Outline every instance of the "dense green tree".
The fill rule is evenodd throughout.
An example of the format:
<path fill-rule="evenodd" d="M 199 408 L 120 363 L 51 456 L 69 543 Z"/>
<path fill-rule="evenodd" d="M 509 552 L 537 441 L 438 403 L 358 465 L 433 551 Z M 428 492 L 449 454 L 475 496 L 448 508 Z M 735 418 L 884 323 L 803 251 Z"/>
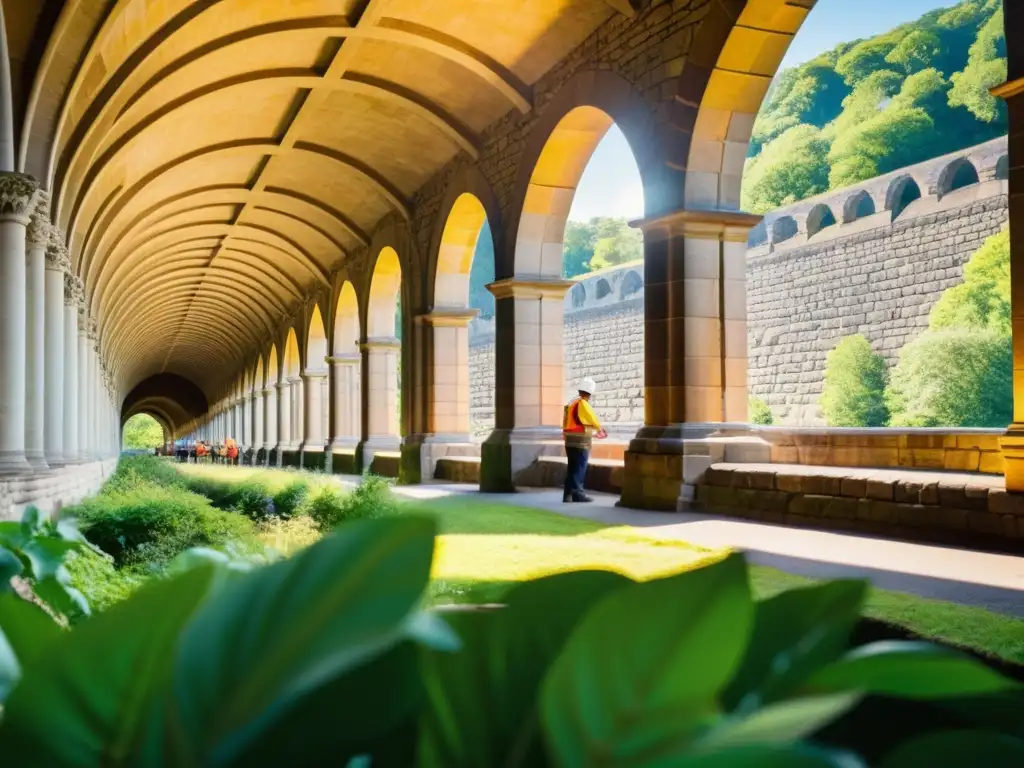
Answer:
<path fill-rule="evenodd" d="M 940 40 L 935 33 L 927 29 L 915 29 L 905 36 L 888 54 L 885 58 L 886 63 L 896 65 L 906 73 L 911 74 L 929 66 L 933 62 L 940 51 Z"/>
<path fill-rule="evenodd" d="M 563 241 L 563 275 L 567 278 L 575 277 L 590 270 L 590 260 L 593 254 L 596 241 L 596 229 L 588 222 L 581 222 L 569 221 L 566 225 Z"/>
<path fill-rule="evenodd" d="M 1003 10 L 999 7 L 982 27 L 974 44 L 970 47 L 968 63 L 964 71 L 952 75 L 952 87 L 949 93 L 949 105 L 966 107 L 979 120 L 989 123 L 999 120 L 1005 120 L 1005 104 L 989 92 L 990 88 L 1004 82 L 1007 76 L 1006 47 Z"/>
<path fill-rule="evenodd" d="M 843 101 L 850 91 L 840 76 L 835 72 L 831 63 L 822 56 L 802 66 L 785 71 L 773 83 L 760 114 L 755 124 L 751 141 L 751 154 L 757 154 L 762 146 L 798 124 L 807 124 L 822 127 L 841 114 Z"/>
<path fill-rule="evenodd" d="M 829 176 L 829 184 L 832 189 L 847 186 L 920 160 L 918 146 L 921 142 L 927 142 L 935 124 L 923 109 L 891 106 L 872 118 L 836 138 L 827 157 L 832 166 Z"/>
<path fill-rule="evenodd" d="M 643 239 L 640 230 L 629 227 L 625 219 L 613 218 L 603 218 L 596 221 L 597 235 L 595 240 L 593 254 L 589 261 L 591 271 L 601 269 L 643 259 Z"/>
<path fill-rule="evenodd" d="M 827 158 L 829 144 L 818 129 L 809 125 L 799 125 L 789 130 L 768 145 L 758 156 L 747 162 L 742 191 L 742 205 L 744 209 L 757 213 L 765 212 L 827 190 L 829 181 Z"/>
<path fill-rule="evenodd" d="M 954 328 L 983 330 L 991 330 L 1009 335 L 1011 331 L 1010 320 L 1010 262 L 1009 229 L 1004 229 L 999 233 L 988 238 L 979 250 L 975 252 L 965 266 L 963 282 L 946 290 L 932 309 L 929 318 L 929 329 L 936 330 Z"/>
<path fill-rule="evenodd" d="M 163 445 L 165 436 L 163 429 L 151 415 L 139 413 L 128 419 L 124 426 L 122 445 L 124 449 L 134 450 L 151 449 Z"/>
<path fill-rule="evenodd" d="M 891 425 L 898 427 L 978 427 L 1001 428 L 1012 422 L 1012 343 L 1009 334 L 995 330 L 979 330 L 968 328 L 947 328 L 939 331 L 928 330 L 901 350 L 899 362 L 893 369 L 886 395 L 886 403 L 892 415 Z"/>
<path fill-rule="evenodd" d="M 895 32 L 861 41 L 839 58 L 835 66 L 835 71 L 844 78 L 845 82 L 851 87 L 856 85 L 874 73 L 885 68 L 887 59 L 898 43 L 901 35 Z"/>
<path fill-rule="evenodd" d="M 887 373 L 884 357 L 873 352 L 869 342 L 863 335 L 856 334 L 843 338 L 827 357 L 824 384 L 820 405 L 828 425 L 840 427 L 884 427 L 889 419 L 885 401 L 885 392 Z"/>

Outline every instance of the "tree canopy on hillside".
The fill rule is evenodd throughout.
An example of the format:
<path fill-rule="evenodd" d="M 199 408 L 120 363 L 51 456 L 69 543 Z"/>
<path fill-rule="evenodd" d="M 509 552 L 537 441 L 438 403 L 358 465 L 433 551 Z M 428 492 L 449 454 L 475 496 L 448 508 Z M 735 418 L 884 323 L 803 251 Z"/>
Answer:
<path fill-rule="evenodd" d="M 804 64 L 781 72 L 771 86 L 753 129 L 742 194 L 744 210 L 763 212 L 991 139 L 1006 133 L 1006 107 L 988 91 L 1006 78 L 1006 48 L 1001 0 L 964 0 L 952 8 L 939 9 L 873 38 L 845 43 Z"/>

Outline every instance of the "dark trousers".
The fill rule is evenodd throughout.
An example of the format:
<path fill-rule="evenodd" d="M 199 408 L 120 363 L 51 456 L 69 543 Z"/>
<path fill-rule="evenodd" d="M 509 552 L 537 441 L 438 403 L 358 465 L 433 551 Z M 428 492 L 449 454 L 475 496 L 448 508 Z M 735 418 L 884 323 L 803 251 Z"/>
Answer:
<path fill-rule="evenodd" d="M 584 483 L 590 450 L 566 445 L 565 449 L 568 461 L 564 491 L 564 496 L 576 498 L 584 495 Z"/>

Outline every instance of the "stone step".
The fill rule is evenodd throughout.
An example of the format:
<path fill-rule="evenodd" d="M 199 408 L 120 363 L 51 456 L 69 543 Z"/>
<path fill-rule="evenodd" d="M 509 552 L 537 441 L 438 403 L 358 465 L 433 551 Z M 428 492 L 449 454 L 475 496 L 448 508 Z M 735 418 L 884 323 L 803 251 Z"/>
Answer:
<path fill-rule="evenodd" d="M 773 523 L 856 532 L 910 540 L 992 548 L 1003 551 L 1024 552 L 1024 495 L 1007 494 L 1003 477 L 978 473 L 768 464 L 715 464 L 704 474 L 697 491 L 697 503 L 709 511 Z"/>
<path fill-rule="evenodd" d="M 564 487 L 567 465 L 567 459 L 563 456 L 542 456 L 525 469 L 519 472 L 515 478 L 515 484 L 522 487 L 559 488 Z M 590 458 L 583 486 L 590 490 L 617 494 L 621 494 L 624 464 L 621 460 L 594 458 Z"/>
<path fill-rule="evenodd" d="M 449 456 L 438 459 L 434 474 L 435 479 L 458 483 L 479 484 L 480 476 L 481 460 L 479 456 Z"/>
<path fill-rule="evenodd" d="M 377 452 L 374 455 L 369 468 L 370 473 L 378 476 L 396 479 L 400 476 L 401 454 L 398 452 Z"/>

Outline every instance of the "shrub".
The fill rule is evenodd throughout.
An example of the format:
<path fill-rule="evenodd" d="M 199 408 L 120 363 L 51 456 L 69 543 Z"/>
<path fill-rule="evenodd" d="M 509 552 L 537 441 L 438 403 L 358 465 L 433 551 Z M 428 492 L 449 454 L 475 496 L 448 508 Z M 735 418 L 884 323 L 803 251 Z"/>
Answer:
<path fill-rule="evenodd" d="M 749 401 L 749 423 L 757 425 L 772 425 L 774 421 L 774 417 L 769 405 L 762 398 L 751 397 Z"/>
<path fill-rule="evenodd" d="M 187 475 L 184 481 L 185 487 L 192 492 L 206 498 L 215 507 L 222 509 L 229 509 L 232 503 L 232 496 L 235 490 L 236 483 L 219 478 L 203 474 Z"/>
<path fill-rule="evenodd" d="M 893 371 L 886 397 L 888 406 L 892 413 L 892 425 L 904 427 L 1005 427 L 1012 422 L 1012 343 L 1009 334 L 991 330 L 950 329 L 941 331 L 928 331 L 904 347 Z"/>
<path fill-rule="evenodd" d="M 1001 232 L 989 237 L 964 266 L 964 282 L 945 290 L 929 314 L 929 329 L 942 330 L 950 328 L 988 329 L 1010 334 L 1010 255 L 1009 230 L 1004 228 Z"/>
<path fill-rule="evenodd" d="M 112 557 L 88 548 L 68 557 L 67 568 L 70 578 L 70 585 L 78 589 L 83 595 L 90 608 L 94 611 L 102 611 L 127 598 L 147 581 L 146 575 L 131 567 L 116 568 Z M 85 614 L 78 613 L 69 617 L 73 622 L 82 618 Z"/>
<path fill-rule="evenodd" d="M 299 479 L 291 482 L 277 492 L 273 498 L 273 504 L 277 515 L 286 518 L 301 514 L 306 501 L 310 493 L 309 481 Z"/>
<path fill-rule="evenodd" d="M 214 509 L 208 500 L 192 492 L 176 488 L 169 488 L 151 483 L 139 483 L 129 490 L 107 490 L 92 499 L 88 499 L 75 509 L 88 539 L 111 556 L 118 567 L 141 562 L 161 567 L 183 551 L 198 546 L 216 547 L 234 539 L 250 537 L 254 530 L 251 522 L 239 515 Z"/>
<path fill-rule="evenodd" d="M 306 510 L 323 531 L 329 530 L 346 521 L 385 517 L 395 514 L 397 510 L 397 502 L 391 491 L 391 484 L 387 479 L 367 473 L 363 476 L 361 484 L 346 494 L 334 485 L 326 484 L 317 490 L 306 505 Z"/>
<path fill-rule="evenodd" d="M 433 561 L 435 525 L 429 518 L 411 516 L 349 524 L 292 558 L 255 570 L 229 572 L 223 558 L 197 555 L 172 577 L 149 584 L 113 610 L 65 633 L 41 621 L 34 606 L 0 613 L 0 630 L 13 641 L 5 658 L 0 754 L 30 756 L 34 765 L 441 765 L 688 765 L 693 766 L 1020 765 L 1019 685 L 978 660 L 930 643 L 895 641 L 848 647 L 869 590 L 865 582 L 845 581 L 814 585 L 755 601 L 742 555 L 663 579 L 637 582 L 611 572 L 576 571 L 518 584 L 507 592 L 501 610 L 430 613 L 421 608 Z"/>
<path fill-rule="evenodd" d="M 185 487 L 185 481 L 172 463 L 152 456 L 124 456 L 120 460 L 114 473 L 105 484 L 101 492 L 121 490 L 130 490 L 140 483 L 150 483 L 170 487 Z"/>
<path fill-rule="evenodd" d="M 888 415 L 885 399 L 886 369 L 885 359 L 872 351 L 870 344 L 864 336 L 857 334 L 844 338 L 828 355 L 820 404 L 828 425 L 842 427 L 880 427 L 887 425 Z"/>
<path fill-rule="evenodd" d="M 263 483 L 256 481 L 247 481 L 238 484 L 224 501 L 229 504 L 229 510 L 242 514 L 255 521 L 261 521 L 276 516 L 275 506 L 272 498 L 267 488 Z"/>

